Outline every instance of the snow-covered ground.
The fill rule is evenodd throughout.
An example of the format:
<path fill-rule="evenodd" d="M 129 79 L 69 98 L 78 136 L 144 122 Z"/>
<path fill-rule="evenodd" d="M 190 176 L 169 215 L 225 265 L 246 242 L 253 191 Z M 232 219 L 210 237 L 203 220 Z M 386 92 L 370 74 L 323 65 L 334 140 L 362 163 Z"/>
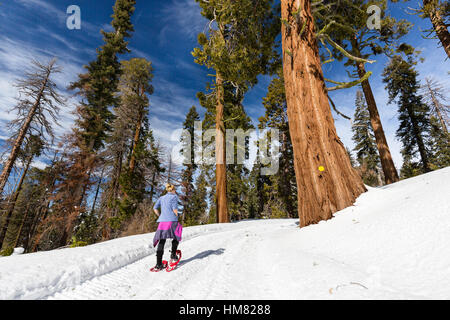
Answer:
<path fill-rule="evenodd" d="M 149 273 L 149 268 L 155 265 L 155 251 L 151 246 L 153 234 L 128 237 L 86 247 L 0 258 L 0 299 L 387 299 L 450 299 L 450 167 L 382 188 L 372 189 L 360 197 L 354 206 L 337 213 L 334 219 L 299 230 L 297 220 L 263 220 L 185 228 L 181 248 L 184 258 L 174 272 Z M 168 247 L 165 256 L 169 255 Z"/>

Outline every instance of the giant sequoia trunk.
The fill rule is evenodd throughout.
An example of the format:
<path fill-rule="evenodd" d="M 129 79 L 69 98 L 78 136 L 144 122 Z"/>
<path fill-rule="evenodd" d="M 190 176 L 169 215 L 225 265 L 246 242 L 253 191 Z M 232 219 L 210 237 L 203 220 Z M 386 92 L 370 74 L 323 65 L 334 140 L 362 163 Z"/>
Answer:
<path fill-rule="evenodd" d="M 378 111 L 376 103 L 369 81 L 366 80 L 361 83 L 369 111 L 371 124 L 373 129 L 383 171 L 385 178 L 385 183 L 388 184 L 394 183 L 399 181 L 399 176 L 394 164 L 386 138 L 384 132 Z M 359 77 L 362 78 L 366 73 L 366 71 L 363 63 L 357 63 L 357 69 Z"/>
<path fill-rule="evenodd" d="M 434 30 L 442 45 L 448 57 L 450 58 L 450 34 L 448 30 L 447 26 L 439 10 L 437 10 L 436 5 L 432 4 L 433 0 L 423 0 L 423 6 L 434 6 L 428 9 L 429 11 L 428 15 L 433 26 Z"/>
<path fill-rule="evenodd" d="M 216 77 L 217 102 L 216 111 L 216 134 L 215 141 L 216 163 L 216 207 L 217 223 L 225 223 L 229 222 L 227 203 L 226 184 L 226 164 L 225 141 L 225 131 L 223 119 L 224 107 L 223 81 L 219 73 L 218 73 Z"/>
<path fill-rule="evenodd" d="M 290 132 L 294 151 L 294 162 L 298 191 L 298 209 L 301 227 L 332 218 L 333 213 L 352 205 L 358 196 L 366 190 L 362 181 L 356 171 L 352 168 L 349 157 L 344 146 L 337 135 L 328 100 L 324 81 L 311 11 L 311 5 L 309 0 L 281 0 L 283 24 L 282 29 L 283 53 L 283 65 Z M 326 169 L 322 173 L 318 168 L 322 166 Z M 301 19 L 293 13 L 298 11 Z"/>

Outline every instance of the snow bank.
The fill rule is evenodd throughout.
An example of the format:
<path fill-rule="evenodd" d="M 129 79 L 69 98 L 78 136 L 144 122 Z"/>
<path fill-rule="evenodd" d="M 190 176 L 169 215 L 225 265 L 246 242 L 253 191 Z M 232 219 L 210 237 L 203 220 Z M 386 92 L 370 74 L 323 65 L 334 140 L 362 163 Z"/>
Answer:
<path fill-rule="evenodd" d="M 384 298 L 388 297 L 405 298 L 419 298 L 450 299 L 450 167 L 402 181 L 395 184 L 379 188 L 373 188 L 359 197 L 354 206 L 347 208 L 336 214 L 334 219 L 303 229 L 297 234 L 292 234 L 290 240 L 298 244 L 297 250 L 324 257 L 336 263 L 336 267 L 343 267 L 343 272 L 352 271 L 359 274 L 360 283 L 370 288 L 378 287 L 384 289 L 384 295 L 375 295 L 368 290 L 362 289 L 363 294 L 368 294 L 367 298 Z M 348 298 L 345 287 L 335 292 L 338 297 Z M 342 284 L 349 285 L 348 281 Z"/>
<path fill-rule="evenodd" d="M 85 247 L 72 248 L 7 257 L 0 260 L 0 300 L 15 299 L 23 299 L 27 300 L 40 299 L 65 289 L 74 287 L 84 282 L 123 267 L 155 253 L 155 249 L 152 244 L 154 233 L 121 238 Z M 185 228 L 183 234 L 183 241 L 213 232 L 218 232 L 233 228 L 235 224 L 200 226 Z"/>

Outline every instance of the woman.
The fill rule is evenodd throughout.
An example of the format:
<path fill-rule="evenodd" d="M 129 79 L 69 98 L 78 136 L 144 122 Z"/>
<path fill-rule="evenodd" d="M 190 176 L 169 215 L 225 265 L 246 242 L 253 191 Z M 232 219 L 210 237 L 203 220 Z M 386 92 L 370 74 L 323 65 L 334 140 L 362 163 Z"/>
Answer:
<path fill-rule="evenodd" d="M 178 245 L 181 240 L 182 234 L 182 226 L 178 221 L 178 197 L 176 194 L 174 185 L 166 184 L 166 188 L 167 194 L 158 199 L 154 207 L 155 214 L 159 216 L 157 221 L 159 225 L 154 237 L 153 243 L 156 248 L 157 245 L 157 264 L 153 269 L 156 271 L 160 271 L 167 266 L 162 264 L 162 259 L 164 252 L 164 247 L 167 239 L 173 239 L 172 242 L 171 259 L 170 263 L 176 262 L 178 258 L 176 253 Z M 161 208 L 161 213 L 157 210 Z"/>

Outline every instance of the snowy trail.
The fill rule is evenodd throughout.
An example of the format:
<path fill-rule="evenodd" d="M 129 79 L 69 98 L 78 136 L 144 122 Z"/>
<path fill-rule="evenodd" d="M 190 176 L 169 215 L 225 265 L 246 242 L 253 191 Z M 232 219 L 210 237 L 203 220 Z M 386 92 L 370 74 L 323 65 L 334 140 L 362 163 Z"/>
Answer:
<path fill-rule="evenodd" d="M 264 226 L 256 225 L 254 221 L 246 227 L 228 231 L 216 232 L 184 241 L 180 247 L 183 252 L 183 258 L 176 270 L 170 273 L 163 272 L 157 273 L 151 273 L 147 270 L 156 263 L 154 254 L 125 267 L 105 275 L 86 282 L 75 288 L 68 289 L 56 294 L 48 299 L 191 299 L 221 299 L 227 295 L 229 299 L 244 298 L 253 295 L 247 289 L 252 289 L 254 297 L 258 296 L 261 292 L 257 280 L 245 275 L 255 273 L 252 267 L 244 271 L 246 261 L 255 261 L 251 249 L 257 245 L 254 241 L 260 241 L 262 234 L 268 231 L 276 225 L 284 225 L 289 224 L 292 228 L 296 227 L 295 220 L 282 221 L 261 221 Z M 247 278 L 241 282 L 242 286 L 236 286 L 236 276 Z M 165 254 L 167 258 L 170 242 L 166 246 Z M 263 264 L 257 268 L 263 268 Z"/>
<path fill-rule="evenodd" d="M 267 299 L 450 299 L 450 198 L 450 167 L 382 188 L 371 189 L 360 197 L 354 205 L 336 214 L 333 219 L 302 229 L 298 228 L 297 220 L 258 220 L 219 225 L 211 225 L 186 228 L 180 247 L 184 256 L 178 268 L 172 272 L 151 273 L 148 269 L 156 263 L 155 252 L 151 245 L 153 234 L 123 238 L 82 248 L 68 249 L 0 259 L 0 299 L 240 299 L 260 300 Z M 169 256 L 170 240 L 165 250 L 165 259 Z"/>

